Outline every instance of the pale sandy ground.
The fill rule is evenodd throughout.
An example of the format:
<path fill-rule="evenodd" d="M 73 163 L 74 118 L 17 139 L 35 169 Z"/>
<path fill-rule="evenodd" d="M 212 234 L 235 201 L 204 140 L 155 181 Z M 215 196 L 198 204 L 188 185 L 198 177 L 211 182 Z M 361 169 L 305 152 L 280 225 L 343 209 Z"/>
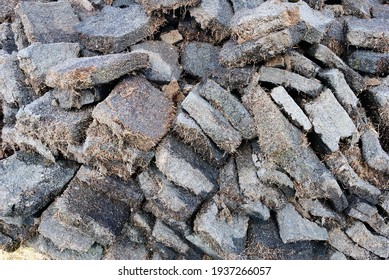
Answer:
<path fill-rule="evenodd" d="M 47 257 L 34 251 L 32 248 L 24 247 L 20 247 L 19 249 L 14 252 L 10 253 L 0 250 L 0 260 L 44 260 L 48 259 Z"/>

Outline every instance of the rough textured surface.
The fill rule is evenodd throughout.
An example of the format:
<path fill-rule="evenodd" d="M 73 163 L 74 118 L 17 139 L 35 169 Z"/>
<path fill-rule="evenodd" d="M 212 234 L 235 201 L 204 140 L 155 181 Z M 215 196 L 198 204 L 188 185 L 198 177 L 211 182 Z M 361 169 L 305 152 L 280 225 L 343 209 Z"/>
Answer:
<path fill-rule="evenodd" d="M 357 94 L 362 92 L 365 88 L 365 84 L 362 77 L 348 66 L 348 65 L 326 46 L 319 44 L 317 44 L 312 46 L 309 50 L 309 54 L 313 56 L 313 57 L 321 62 L 325 65 L 332 68 L 337 68 L 343 73 L 346 80 L 350 86 Z"/>
<path fill-rule="evenodd" d="M 145 53 L 148 55 L 150 64 L 149 68 L 145 70 L 145 74 L 148 79 L 153 81 L 160 82 L 169 82 L 173 80 L 179 80 L 181 73 L 181 69 L 178 63 L 179 57 L 178 52 L 176 48 L 170 44 L 158 41 L 147 41 L 149 42 L 140 43 L 130 48 L 135 53 Z"/>
<path fill-rule="evenodd" d="M 362 142 L 362 146 L 363 156 L 368 165 L 372 168 L 379 171 L 384 173 L 389 174 L 389 155 L 383 150 L 379 141 L 377 133 L 373 130 L 369 129 L 363 134 L 361 138 Z"/>
<path fill-rule="evenodd" d="M 199 0 L 136 0 L 136 2 L 141 3 L 144 7 L 145 10 L 149 13 L 162 10 L 162 11 L 173 10 L 183 7 L 195 6 L 196 5 L 201 1 Z"/>
<path fill-rule="evenodd" d="M 79 145 L 85 137 L 85 131 L 93 119 L 91 118 L 92 110 L 88 108 L 78 111 L 67 111 L 61 108 L 52 105 L 51 103 L 53 96 L 52 92 L 48 92 L 43 96 L 28 105 L 19 111 L 17 115 L 16 130 L 16 142 L 22 146 L 33 149 L 49 160 L 55 161 L 55 157 L 61 153 L 67 156 L 69 146 L 74 145 Z"/>
<path fill-rule="evenodd" d="M 126 225 L 123 230 L 122 233 L 116 240 L 109 248 L 104 256 L 104 260 L 144 260 L 149 259 L 150 254 L 145 243 L 145 235 L 136 228 Z"/>
<path fill-rule="evenodd" d="M 0 23 L 2 22 L 13 15 L 15 6 L 18 4 L 18 0 L 1 0 L 0 3 L 0 4 L 2 8 L 0 12 Z"/>
<path fill-rule="evenodd" d="M 251 116 L 237 98 L 232 95 L 232 94 L 221 87 L 215 82 L 209 79 L 202 84 L 199 91 L 199 95 L 204 98 L 215 108 L 222 113 L 224 117 L 228 120 L 237 131 L 239 131 L 244 139 L 250 139 L 254 138 L 256 134 L 255 129 L 254 122 Z"/>
<path fill-rule="evenodd" d="M 321 83 L 316 78 L 309 79 L 297 74 L 281 69 L 269 67 L 264 67 L 264 66 L 260 68 L 259 75 L 259 80 L 262 82 L 266 82 L 278 85 L 281 85 L 285 87 L 298 92 L 303 93 L 312 98 L 317 97 L 320 93 L 323 87 Z"/>
<path fill-rule="evenodd" d="M 70 89 L 66 90 L 58 89 L 54 90 L 53 93 L 55 101 L 59 107 L 66 109 L 80 109 L 84 106 L 100 101 L 105 97 L 105 91 L 95 86 L 94 88 L 83 90 L 76 90 Z"/>
<path fill-rule="evenodd" d="M 231 126 L 221 113 L 201 97 L 197 93 L 198 88 L 190 93 L 185 99 L 182 104 L 182 108 L 189 113 L 190 116 L 200 125 L 203 130 L 216 144 L 220 148 L 230 153 L 234 152 L 240 144 L 242 140 L 241 134 Z"/>
<path fill-rule="evenodd" d="M 25 247 L 46 259 L 159 260 L 267 260 L 371 260 L 388 259 L 389 225 L 389 84 L 387 60 L 389 2 L 382 0 L 331 1 L 327 0 L 201 0 L 0 0 L 0 259 L 17 257 Z"/>
<path fill-rule="evenodd" d="M 233 6 L 234 12 L 235 13 L 236 13 L 241 10 L 257 8 L 259 6 L 265 2 L 262 0 L 231 0 Z"/>
<path fill-rule="evenodd" d="M 326 259 L 326 254 L 327 248 L 322 245 L 320 241 L 300 241 L 284 244 L 281 239 L 278 233 L 277 223 L 274 218 L 272 218 L 266 221 L 253 221 L 249 227 L 248 234 L 248 242 L 252 245 L 252 249 L 247 252 L 248 256 L 248 259 L 255 260 L 267 259 L 272 260 L 282 259 L 291 260 L 322 259 Z"/>
<path fill-rule="evenodd" d="M 79 54 L 80 48 L 77 43 L 56 43 L 48 44 L 34 43 L 28 47 L 19 51 L 17 55 L 20 63 L 20 67 L 28 77 L 28 83 L 33 87 L 36 92 L 39 92 L 44 85 L 45 80 L 47 72 L 50 68 L 59 64 L 68 59 L 77 58 Z"/>
<path fill-rule="evenodd" d="M 304 36 L 304 41 L 312 44 L 315 43 L 319 43 L 322 39 L 327 31 L 330 24 L 334 21 L 333 17 L 327 14 L 318 11 L 311 8 L 303 1 L 299 1 L 296 6 L 300 7 L 299 8 L 300 19 L 306 24 L 307 30 Z"/>
<path fill-rule="evenodd" d="M 295 102 L 292 98 L 282 86 L 275 88 L 271 91 L 271 96 L 273 100 L 289 117 L 292 123 L 300 127 L 307 132 L 311 130 L 312 126 L 311 122 L 299 106 Z"/>
<path fill-rule="evenodd" d="M 181 53 L 181 61 L 184 71 L 196 77 L 200 77 L 204 79 L 208 78 L 212 79 L 224 87 L 234 89 L 241 89 L 242 85 L 247 85 L 249 78 L 255 70 L 253 67 L 235 68 L 225 67 L 220 64 L 219 60 L 219 56 L 221 48 L 208 43 L 200 42 L 191 42 L 186 44 Z"/>
<path fill-rule="evenodd" d="M 128 200 L 129 196 L 127 190 L 124 186 L 120 186 L 120 182 L 115 183 L 115 179 L 108 179 L 108 184 L 103 181 L 99 177 L 93 178 L 97 174 L 82 167 L 70 183 L 66 191 L 56 200 L 53 215 L 60 223 L 70 226 L 74 228 L 104 245 L 112 242 L 117 235 L 118 237 L 127 219 L 130 212 L 130 207 L 129 202 L 134 200 Z M 142 197 L 135 198 L 140 201 Z"/>
<path fill-rule="evenodd" d="M 152 152 L 147 152 L 136 149 L 130 146 L 128 142 L 123 142 L 121 138 L 115 136 L 110 128 L 103 124 L 99 124 L 94 120 L 86 132 L 86 137 L 85 141 L 81 147 L 76 147 L 69 151 L 77 160 L 78 162 L 87 163 L 98 168 L 100 172 L 109 175 L 115 175 L 127 179 L 137 171 L 147 167 L 155 154 Z"/>
<path fill-rule="evenodd" d="M 154 147 L 168 132 L 174 116 L 174 110 L 172 101 L 168 99 L 157 89 L 152 86 L 147 80 L 140 78 L 133 77 L 125 80 L 117 85 L 111 93 L 109 97 L 99 104 L 93 111 L 93 118 L 100 123 L 108 126 L 116 136 L 129 142 L 129 144 L 135 148 L 147 151 Z M 126 113 L 124 114 L 120 113 L 123 109 Z M 147 119 L 143 117 L 145 115 L 149 116 Z"/>
<path fill-rule="evenodd" d="M 61 2 L 44 3 L 28 1 L 23 1 L 16 7 L 16 12 L 24 28 L 24 31 L 29 43 L 33 43 L 37 42 L 46 43 L 71 42 L 77 41 L 78 37 L 75 27 L 79 22 L 79 20 L 69 2 L 65 1 Z"/>
<path fill-rule="evenodd" d="M 358 0 L 354 1 L 350 0 L 343 0 L 342 3 L 345 15 L 346 14 L 355 16 L 359 18 L 370 18 L 370 11 L 373 5 L 373 1 L 367 0 Z"/>
<path fill-rule="evenodd" d="M 89 251 L 85 252 L 80 252 L 73 250 L 68 249 L 60 250 L 51 240 L 47 239 L 40 235 L 39 237 L 32 241 L 30 246 L 39 252 L 48 256 L 52 259 L 59 260 L 98 260 L 102 258 L 104 251 L 103 247 L 97 244 L 93 245 Z"/>
<path fill-rule="evenodd" d="M 337 101 L 332 92 L 327 89 L 322 92 L 318 98 L 304 105 L 304 107 L 313 125 L 314 131 L 321 138 L 326 149 L 332 152 L 339 150 L 339 141 L 344 138 L 352 136 L 356 132 L 356 128 L 353 122 L 346 112 Z"/>
<path fill-rule="evenodd" d="M 225 43 L 220 53 L 220 60 L 222 64 L 230 67 L 232 66 L 241 67 L 250 63 L 261 62 L 275 56 L 286 52 L 290 48 L 299 43 L 302 39 L 306 28 L 304 24 L 300 24 L 277 32 L 272 33 L 253 41 L 249 41 L 240 45 L 236 42 L 230 41 Z"/>
<path fill-rule="evenodd" d="M 269 209 L 276 210 L 284 206 L 285 200 L 281 193 L 275 189 L 266 185 L 262 184 L 257 176 L 256 169 L 251 157 L 252 150 L 249 144 L 241 147 L 235 159 L 237 168 L 238 178 L 240 191 L 242 192 L 243 198 L 242 208 L 251 215 L 259 216 L 260 219 L 266 220 L 269 216 Z"/>
<path fill-rule="evenodd" d="M 195 151 L 201 155 L 205 160 L 212 164 L 221 165 L 225 161 L 226 157 L 225 153 L 216 146 L 205 134 L 199 125 L 189 116 L 183 112 L 179 112 L 177 115 L 176 120 L 173 127 L 174 132 L 176 132 L 178 136 L 184 143 L 193 147 Z"/>
<path fill-rule="evenodd" d="M 220 41 L 229 35 L 229 27 L 231 18 L 233 15 L 233 10 L 231 5 L 229 1 L 225 0 L 202 0 L 199 6 L 195 7 L 190 10 L 191 15 L 200 23 L 202 28 L 211 30 L 214 38 L 216 41 Z"/>
<path fill-rule="evenodd" d="M 316 75 L 320 69 L 320 67 L 315 63 L 303 55 L 296 51 L 293 50 L 288 52 L 288 53 L 284 55 L 285 64 L 286 64 L 288 70 L 290 69 L 298 74 L 299 74 L 308 78 L 312 78 L 316 76 Z"/>
<path fill-rule="evenodd" d="M 133 4 L 128 7 L 123 9 L 109 6 L 105 6 L 102 11 L 95 15 L 86 19 L 77 25 L 76 28 L 80 35 L 80 40 L 88 49 L 105 53 L 113 53 L 120 52 L 142 40 L 153 33 L 159 26 L 163 22 L 152 18 L 146 14 L 141 5 Z"/>
<path fill-rule="evenodd" d="M 223 217 L 223 209 L 218 209 L 218 204 L 214 201 L 209 201 L 200 211 L 196 217 L 194 224 L 194 230 L 208 245 L 223 258 L 236 258 L 243 252 L 246 239 L 246 234 L 248 223 L 248 218 L 241 215 L 231 214 L 229 216 Z"/>
<path fill-rule="evenodd" d="M 257 129 L 259 146 L 264 156 L 273 160 L 274 163 L 289 174 L 296 182 L 304 187 L 304 196 L 317 197 L 323 196 L 331 200 L 336 209 L 343 209 L 347 207 L 347 201 L 339 186 L 336 181 L 310 148 L 303 144 L 304 137 L 298 129 L 288 122 L 268 95 L 260 87 L 256 87 L 250 92 L 246 93 L 243 99 L 243 103 L 250 111 L 253 114 Z M 272 141 L 273 137 L 277 138 L 276 142 Z"/>
<path fill-rule="evenodd" d="M 281 209 L 277 213 L 277 219 L 278 225 L 280 229 L 280 236 L 283 242 L 287 243 L 305 240 L 327 240 L 328 237 L 327 230 L 308 220 L 301 217 L 291 204 L 287 204 Z"/>
<path fill-rule="evenodd" d="M 350 19 L 347 23 L 348 30 L 347 35 L 347 39 L 350 45 L 365 48 L 376 50 L 381 52 L 385 52 L 389 51 L 389 23 L 388 19 Z"/>
<path fill-rule="evenodd" d="M 169 182 L 167 178 L 156 169 L 149 169 L 141 173 L 138 178 L 140 186 L 148 201 L 147 206 L 156 217 L 167 220 L 172 219 L 178 221 L 185 221 L 190 218 L 198 206 L 200 201 L 192 194 L 184 189 L 176 186 L 173 183 Z"/>
<path fill-rule="evenodd" d="M 0 24 L 0 50 L 3 50 L 8 53 L 12 53 L 13 51 L 17 50 L 17 47 L 14 41 L 14 34 L 11 28 L 11 24 L 7 22 L 4 22 Z"/>
<path fill-rule="evenodd" d="M 324 160 L 339 182 L 341 182 L 351 193 L 356 195 L 366 200 L 371 203 L 376 204 L 378 203 L 378 200 L 381 194 L 381 192 L 378 188 L 359 178 L 358 176 L 349 164 L 345 156 L 339 152 L 332 154 Z"/>
<path fill-rule="evenodd" d="M 231 26 L 232 32 L 238 36 L 238 43 L 241 44 L 248 41 L 252 41 L 276 31 L 279 31 L 293 25 L 297 24 L 300 20 L 300 16 L 298 7 L 289 5 L 285 3 L 278 3 L 275 1 L 268 1 L 263 4 L 253 9 L 246 9 L 236 12 L 231 22 Z"/>
<path fill-rule="evenodd" d="M 330 70 L 326 70 L 319 73 L 319 77 L 322 81 L 327 83 L 328 87 L 332 90 L 336 98 L 348 113 L 353 109 L 357 108 L 358 103 L 358 99 L 347 83 L 344 77 L 343 73 L 336 69 L 332 69 Z"/>
<path fill-rule="evenodd" d="M 218 173 L 216 168 L 212 167 L 201 159 L 191 148 L 181 143 L 173 137 L 167 137 L 161 144 L 158 149 L 156 155 L 156 163 L 158 168 L 172 181 L 178 185 L 190 191 L 201 198 L 205 198 L 217 190 L 217 179 Z"/>
<path fill-rule="evenodd" d="M 11 106 L 15 108 L 26 105 L 37 97 L 25 86 L 24 81 L 24 76 L 22 72 L 18 67 L 17 58 L 12 55 L 4 53 L 0 53 L 0 82 L 2 86 L 0 88 L 0 93 L 1 99 Z"/>
<path fill-rule="evenodd" d="M 189 259 L 193 258 L 196 259 L 199 257 L 199 254 L 191 248 L 184 238 L 179 235 L 166 225 L 166 224 L 159 220 L 157 220 L 154 226 L 152 234 L 156 241 L 160 242 L 176 251 L 178 253 L 184 255 Z"/>
<path fill-rule="evenodd" d="M 351 239 L 362 247 L 383 258 L 389 258 L 389 239 L 379 236 L 374 235 L 368 230 L 364 224 L 360 222 L 356 222 L 355 224 L 346 231 L 347 234 Z"/>
<path fill-rule="evenodd" d="M 352 217 L 368 224 L 375 232 L 384 237 L 389 238 L 389 228 L 386 222 L 382 216 L 378 212 L 377 208 L 365 202 L 356 200 L 352 204 L 350 209 L 347 214 Z"/>
<path fill-rule="evenodd" d="M 221 47 L 213 46 L 212 44 L 197 42 L 192 42 L 186 45 L 181 55 L 181 62 L 183 66 L 184 70 L 195 76 L 202 77 L 207 73 L 212 71 L 218 67 L 218 55 Z"/>
<path fill-rule="evenodd" d="M 358 260 L 364 260 L 369 259 L 369 252 L 364 249 L 360 247 L 351 240 L 342 230 L 338 229 L 334 229 L 330 231 L 329 232 L 329 238 L 328 240 L 329 244 L 338 250 L 346 255 Z"/>
<path fill-rule="evenodd" d="M 384 75 L 389 73 L 389 53 L 380 53 L 368 51 L 355 51 L 349 56 L 348 61 L 348 65 L 355 70 L 361 72 L 372 74 Z"/>
<path fill-rule="evenodd" d="M 65 186 L 75 173 L 78 165 L 62 161 L 52 164 L 45 163 L 44 159 L 36 155 L 19 152 L 6 159 L 0 160 L 0 199 L 1 197 L 0 217 L 27 216 L 32 215 L 45 207 L 49 203 L 63 190 Z M 13 176 L 16 174 L 24 174 L 26 177 Z"/>
<path fill-rule="evenodd" d="M 46 84 L 51 87 L 65 89 L 85 89 L 93 87 L 93 86 L 110 82 L 120 77 L 133 71 L 143 69 L 147 67 L 149 62 L 148 55 L 140 53 L 125 53 L 121 54 L 113 54 L 109 55 L 69 59 L 49 69 L 46 78 Z"/>

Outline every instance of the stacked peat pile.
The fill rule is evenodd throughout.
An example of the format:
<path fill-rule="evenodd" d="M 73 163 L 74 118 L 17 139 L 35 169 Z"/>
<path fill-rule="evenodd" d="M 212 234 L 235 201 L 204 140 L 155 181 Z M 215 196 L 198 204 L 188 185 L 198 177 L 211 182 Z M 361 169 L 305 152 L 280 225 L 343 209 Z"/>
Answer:
<path fill-rule="evenodd" d="M 2 122 L 0 165 L 0 249 L 11 251 L 22 245 L 31 247 L 54 259 L 389 259 L 389 77 L 389 7 L 387 1 L 371 0 L 346 1 L 214 0 L 89 0 L 37 1 L 0 0 L 0 87 Z"/>

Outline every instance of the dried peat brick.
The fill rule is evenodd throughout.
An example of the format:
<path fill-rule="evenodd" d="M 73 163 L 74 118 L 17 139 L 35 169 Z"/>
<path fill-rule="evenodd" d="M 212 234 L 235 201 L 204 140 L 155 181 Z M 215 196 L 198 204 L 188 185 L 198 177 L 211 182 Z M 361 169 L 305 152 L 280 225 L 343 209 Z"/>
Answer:
<path fill-rule="evenodd" d="M 326 164 L 340 183 L 348 189 L 350 193 L 360 197 L 373 204 L 377 204 L 378 203 L 381 192 L 378 188 L 363 180 L 359 177 L 349 164 L 346 157 L 340 152 L 336 152 L 325 158 L 325 162 Z"/>
<path fill-rule="evenodd" d="M 291 122 L 301 128 L 306 132 L 310 131 L 312 127 L 311 122 L 302 110 L 283 87 L 280 86 L 275 88 L 271 92 L 271 96 L 273 100 L 288 116 Z"/>
<path fill-rule="evenodd" d="M 163 220 L 167 220 L 172 219 L 176 221 L 185 221 L 191 217 L 199 205 L 200 201 L 196 196 L 184 189 L 175 185 L 171 182 L 159 171 L 155 168 L 150 168 L 143 172 L 138 176 L 139 184 L 147 200 L 152 213 L 157 217 Z"/>
<path fill-rule="evenodd" d="M 357 50 L 351 54 L 348 58 L 348 65 L 356 71 L 370 74 L 385 75 L 389 73 L 389 53 L 380 53 L 376 52 L 368 51 Z"/>
<path fill-rule="evenodd" d="M 145 12 L 142 6 L 135 3 L 124 9 L 106 6 L 97 14 L 87 18 L 81 22 L 76 27 L 76 29 L 80 35 L 80 41 L 86 48 L 93 51 L 97 51 L 105 53 L 117 53 L 123 51 L 127 48 L 141 41 L 154 33 L 163 22 L 161 19 L 148 16 Z"/>
<path fill-rule="evenodd" d="M 161 11 L 165 12 L 169 10 L 175 10 L 179 8 L 185 8 L 198 5 L 201 1 L 199 0 L 138 0 L 135 2 L 142 4 L 145 10 L 148 14 Z"/>
<path fill-rule="evenodd" d="M 347 113 L 340 104 L 339 104 L 334 95 L 329 89 L 325 89 L 316 99 L 305 104 L 304 108 L 313 125 L 314 131 L 320 138 L 323 142 L 325 149 L 327 149 L 331 152 L 336 152 L 339 148 L 339 140 L 350 137 L 356 132 L 356 128 L 353 122 Z"/>
<path fill-rule="evenodd" d="M 255 137 L 256 133 L 253 119 L 249 113 L 236 97 L 212 80 L 208 78 L 201 86 L 199 90 L 199 95 L 205 99 L 215 108 L 223 114 L 223 115 L 231 124 L 237 131 L 239 131 L 244 139 L 251 139 Z"/>
<path fill-rule="evenodd" d="M 39 93 L 44 86 L 46 75 L 50 68 L 59 64 L 68 59 L 79 57 L 80 46 L 76 43 L 57 43 L 47 44 L 35 43 L 19 51 L 17 55 L 20 67 L 24 72 L 26 74 L 28 83 L 33 87 L 35 91 Z"/>
<path fill-rule="evenodd" d="M 332 51 L 327 47 L 323 45 L 319 44 L 315 44 L 308 50 L 308 54 L 310 55 L 328 67 L 333 68 L 337 68 L 343 73 L 345 78 L 349 85 L 356 94 L 358 94 L 365 90 L 366 86 L 363 79 L 361 75 L 360 75 L 352 69 Z"/>
<path fill-rule="evenodd" d="M 93 112 L 93 118 L 100 123 L 108 126 L 112 130 L 113 134 L 129 142 L 132 147 L 145 151 L 152 149 L 168 132 L 174 119 L 175 111 L 173 102 L 164 96 L 164 94 L 153 86 L 145 79 L 137 77 L 133 77 L 124 80 L 115 87 L 107 99 L 97 105 Z"/>
<path fill-rule="evenodd" d="M 98 87 L 94 87 L 94 88 L 82 90 L 78 90 L 68 89 L 69 90 L 61 89 L 57 89 L 53 91 L 55 102 L 58 103 L 58 106 L 65 109 L 80 109 L 84 106 L 100 101 L 105 97 L 104 91 Z"/>
<path fill-rule="evenodd" d="M 171 136 L 167 136 L 159 146 L 156 153 L 156 164 L 159 169 L 169 180 L 191 192 L 202 199 L 204 199 L 208 197 L 217 190 L 218 186 L 217 184 L 218 170 L 200 158 L 192 149 Z"/>
<path fill-rule="evenodd" d="M 353 18 L 347 21 L 347 26 L 348 30 L 347 35 L 347 40 L 349 44 L 357 47 L 370 49 L 381 52 L 389 52 L 389 19 L 357 19 Z"/>
<path fill-rule="evenodd" d="M 214 70 L 219 67 L 218 57 L 220 51 L 220 47 L 207 43 L 199 42 L 191 42 L 184 46 L 181 56 L 181 62 L 184 70 L 190 74 L 194 76 L 201 77 L 205 77 Z"/>
<path fill-rule="evenodd" d="M 355 16 L 359 18 L 370 18 L 371 16 L 371 9 L 373 6 L 373 1 L 365 0 L 343 0 L 342 3 L 343 8 L 346 15 L 350 15 Z"/>
<path fill-rule="evenodd" d="M 194 222 L 194 231 L 203 241 L 206 244 L 223 259 L 229 258 L 230 259 L 236 259 L 242 253 L 245 248 L 246 237 L 249 218 L 239 213 L 229 213 L 227 209 L 220 209 L 214 199 L 203 205 L 203 207 L 198 213 Z M 227 213 L 223 213 L 225 210 Z"/>
<path fill-rule="evenodd" d="M 253 9 L 247 9 L 236 12 L 231 22 L 231 26 L 232 32 L 238 36 L 238 43 L 241 44 L 248 41 L 252 41 L 270 34 L 270 33 L 282 30 L 290 26 L 298 24 L 300 20 L 299 8 L 295 5 L 291 5 L 287 3 L 275 3 L 278 1 L 268 1 L 263 4 Z"/>
<path fill-rule="evenodd" d="M 65 1 L 45 3 L 26 1 L 21 1 L 15 9 L 17 15 L 20 19 L 26 36 L 30 44 L 37 42 L 43 43 L 76 42 L 78 39 L 78 35 L 75 27 L 79 22 L 78 18 L 69 2 Z"/>
<path fill-rule="evenodd" d="M 157 220 L 154 226 L 153 230 L 152 235 L 156 241 L 161 243 L 169 248 L 172 248 L 173 250 L 189 259 L 198 259 L 199 253 L 193 250 L 193 249 L 182 236 L 181 236 L 168 226 L 161 220 Z"/>
<path fill-rule="evenodd" d="M 290 175 L 293 179 L 304 187 L 304 195 L 308 195 L 312 198 L 325 197 L 330 200 L 334 207 L 339 210 L 347 207 L 348 203 L 346 198 L 341 189 L 334 178 L 310 147 L 304 144 L 304 137 L 301 131 L 294 126 L 284 117 L 282 113 L 263 89 L 258 86 L 246 92 L 243 98 L 243 103 L 253 116 L 256 126 L 258 138 L 258 143 L 264 156 L 270 159 L 279 167 Z"/>
<path fill-rule="evenodd" d="M 85 89 L 110 82 L 135 70 L 145 69 L 149 64 L 148 54 L 140 53 L 122 53 L 118 54 L 112 54 L 101 56 L 86 57 L 69 59 L 57 65 L 50 68 L 46 76 L 46 84 L 51 87 L 62 89 Z"/>
<path fill-rule="evenodd" d="M 265 61 L 280 54 L 284 53 L 290 48 L 298 44 L 303 39 L 306 29 L 305 24 L 297 24 L 299 25 L 292 26 L 286 29 L 276 32 L 270 34 L 253 41 L 249 41 L 242 44 L 233 41 L 229 41 L 222 46 L 219 57 L 221 64 L 230 67 L 242 67 L 247 64 Z"/>
<path fill-rule="evenodd" d="M 191 117 L 198 123 L 203 130 L 215 143 L 220 149 L 224 150 L 229 153 L 233 153 L 239 146 L 242 140 L 242 136 L 238 131 L 234 129 L 221 113 L 205 100 L 196 92 L 199 88 L 198 87 L 189 94 L 181 104 L 183 109 L 188 112 Z"/>
<path fill-rule="evenodd" d="M 68 155 L 68 149 L 70 145 L 79 145 L 84 140 L 86 129 L 92 121 L 92 111 L 90 107 L 79 111 L 68 111 L 56 106 L 52 106 L 53 92 L 49 92 L 44 95 L 20 110 L 17 115 L 16 129 L 17 133 L 16 140 L 18 144 L 27 148 L 32 148 L 50 161 L 55 161 L 55 157 L 61 153 L 63 155 Z"/>
<path fill-rule="evenodd" d="M 93 121 L 86 132 L 86 137 L 85 141 L 81 147 L 75 147 L 68 152 L 79 162 L 96 167 L 100 172 L 106 175 L 114 175 L 124 179 L 129 179 L 135 172 L 140 171 L 147 167 L 154 156 L 153 152 L 142 151 L 131 146 L 127 141 L 123 141 L 122 138 L 116 136 L 109 127 L 103 124 L 99 124 L 97 121 Z"/>
<path fill-rule="evenodd" d="M 366 227 L 363 223 L 359 222 L 355 222 L 353 226 L 346 230 L 346 234 L 355 242 L 362 247 L 375 254 L 383 258 L 389 258 L 389 253 L 388 249 L 389 245 L 389 239 L 384 237 L 372 234 Z"/>
<path fill-rule="evenodd" d="M 253 9 L 256 8 L 265 2 L 264 0 L 231 0 L 232 5 L 234 10 L 234 13 L 236 13 L 241 10 L 249 9 Z"/>
<path fill-rule="evenodd" d="M 330 70 L 323 70 L 318 74 L 318 78 L 330 88 L 338 101 L 348 113 L 357 108 L 358 102 L 359 102 L 357 97 L 351 89 L 346 81 L 342 72 L 337 69 L 332 69 Z"/>
<path fill-rule="evenodd" d="M 280 236 L 283 242 L 287 243 L 306 240 L 328 240 L 328 234 L 326 229 L 317 225 L 317 224 L 306 219 L 300 216 L 299 214 L 291 204 L 287 204 L 281 209 L 277 213 L 277 219 L 278 225 L 280 229 Z"/>
<path fill-rule="evenodd" d="M 228 0 L 202 0 L 200 4 L 195 7 L 190 9 L 190 13 L 201 26 L 202 29 L 205 29 L 210 31 L 214 40 L 218 42 L 224 39 L 230 35 L 230 21 L 233 15 L 233 10 L 231 5 Z"/>
<path fill-rule="evenodd" d="M 353 259 L 360 260 L 365 260 L 370 259 L 369 252 L 363 248 L 360 247 L 349 238 L 341 229 L 337 228 L 330 230 L 328 233 L 329 236 L 328 241 L 330 245 L 346 255 L 352 257 Z"/>
<path fill-rule="evenodd" d="M 57 209 L 55 207 L 55 203 L 48 208 L 48 209 L 44 211 L 41 217 L 41 221 L 38 230 L 40 234 L 44 237 L 48 239 L 60 250 L 72 250 L 80 252 L 86 252 L 91 249 L 91 248 L 95 242 L 93 238 L 84 233 L 77 228 L 71 225 L 67 225 L 61 222 L 58 218 L 56 214 Z"/>
<path fill-rule="evenodd" d="M 44 208 L 52 201 L 55 196 L 61 193 L 67 184 L 72 178 L 78 169 L 78 165 L 74 163 L 60 160 L 55 163 L 47 163 L 40 155 L 18 152 L 10 157 L 0 161 L 0 218 L 17 216 L 26 217 L 32 215 Z M 24 174 L 29 176 L 15 176 L 15 174 Z"/>
<path fill-rule="evenodd" d="M 179 80 L 181 75 L 182 70 L 178 63 L 179 59 L 179 56 L 177 48 L 167 43 L 160 41 L 146 41 L 148 42 L 141 43 L 131 47 L 132 53 L 144 53 L 148 55 L 149 59 L 150 66 L 144 71 L 146 78 L 152 81 L 161 82 L 169 82 L 173 80 Z"/>
<path fill-rule="evenodd" d="M 333 17 L 320 11 L 313 9 L 307 4 L 303 1 L 299 1 L 294 5 L 298 6 L 300 18 L 301 21 L 305 23 L 307 30 L 304 36 L 304 41 L 311 44 L 318 43 L 322 40 L 326 33 L 328 28 L 334 20 Z"/>
<path fill-rule="evenodd" d="M 173 126 L 173 130 L 177 135 L 184 143 L 193 147 L 196 152 L 201 155 L 204 160 L 213 165 L 219 166 L 224 163 L 227 157 L 225 153 L 216 146 L 208 137 L 194 119 L 193 119 L 187 114 L 181 111 L 177 115 L 175 122 Z"/>
<path fill-rule="evenodd" d="M 363 157 L 367 164 L 373 169 L 386 174 L 389 174 L 389 155 L 383 150 L 379 141 L 378 134 L 372 129 L 367 129 L 363 134 L 361 138 L 362 145 L 362 149 Z"/>
<path fill-rule="evenodd" d="M 259 81 L 264 82 L 275 84 L 284 86 L 288 88 L 304 94 L 311 98 L 317 97 L 320 93 L 323 87 L 319 80 L 313 78 L 309 79 L 302 76 L 298 74 L 294 73 L 281 69 L 269 67 L 262 66 L 259 71 Z"/>
<path fill-rule="evenodd" d="M 9 54 L 0 51 L 0 99 L 12 107 L 17 108 L 28 104 L 38 97 L 24 84 L 25 77 L 22 71 L 20 70 L 16 56 Z"/>
<path fill-rule="evenodd" d="M 296 51 L 292 50 L 283 56 L 284 63 L 285 61 L 286 68 L 291 70 L 296 73 L 301 75 L 307 78 L 314 78 L 321 68 L 315 63 L 303 55 Z"/>
<path fill-rule="evenodd" d="M 62 224 L 71 225 L 100 243 L 106 245 L 113 242 L 115 237 L 119 236 L 124 225 L 127 220 L 130 213 L 130 208 L 129 201 L 124 201 L 127 196 L 123 196 L 123 193 L 115 188 L 118 184 L 110 185 L 108 179 L 108 184 L 103 182 L 103 185 L 96 185 L 91 182 L 85 181 L 79 178 L 78 174 L 82 174 L 85 170 L 81 169 L 72 180 L 66 190 L 55 202 L 55 216 Z"/>
<path fill-rule="evenodd" d="M 215 46 L 209 43 L 201 42 L 188 42 L 183 49 L 181 55 L 181 62 L 184 70 L 191 75 L 202 78 L 202 79 L 211 78 L 225 88 L 240 89 L 248 84 L 249 77 L 253 75 L 255 69 L 254 67 L 232 68 L 222 66 L 219 62 L 219 54 L 221 49 L 219 46 Z"/>

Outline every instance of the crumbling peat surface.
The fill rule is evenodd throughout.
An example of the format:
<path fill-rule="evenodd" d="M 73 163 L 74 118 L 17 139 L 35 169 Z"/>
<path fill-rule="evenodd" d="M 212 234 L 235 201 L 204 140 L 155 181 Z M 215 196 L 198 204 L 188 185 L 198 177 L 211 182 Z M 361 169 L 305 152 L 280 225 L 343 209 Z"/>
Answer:
<path fill-rule="evenodd" d="M 389 72 L 389 2 L 384 0 L 333 1 L 315 0 L 297 1 L 263 0 L 84 0 L 40 1 L 0 0 L 0 99 L 1 103 L 0 196 L 0 250 L 11 252 L 24 246 L 52 259 L 389 259 Z"/>

